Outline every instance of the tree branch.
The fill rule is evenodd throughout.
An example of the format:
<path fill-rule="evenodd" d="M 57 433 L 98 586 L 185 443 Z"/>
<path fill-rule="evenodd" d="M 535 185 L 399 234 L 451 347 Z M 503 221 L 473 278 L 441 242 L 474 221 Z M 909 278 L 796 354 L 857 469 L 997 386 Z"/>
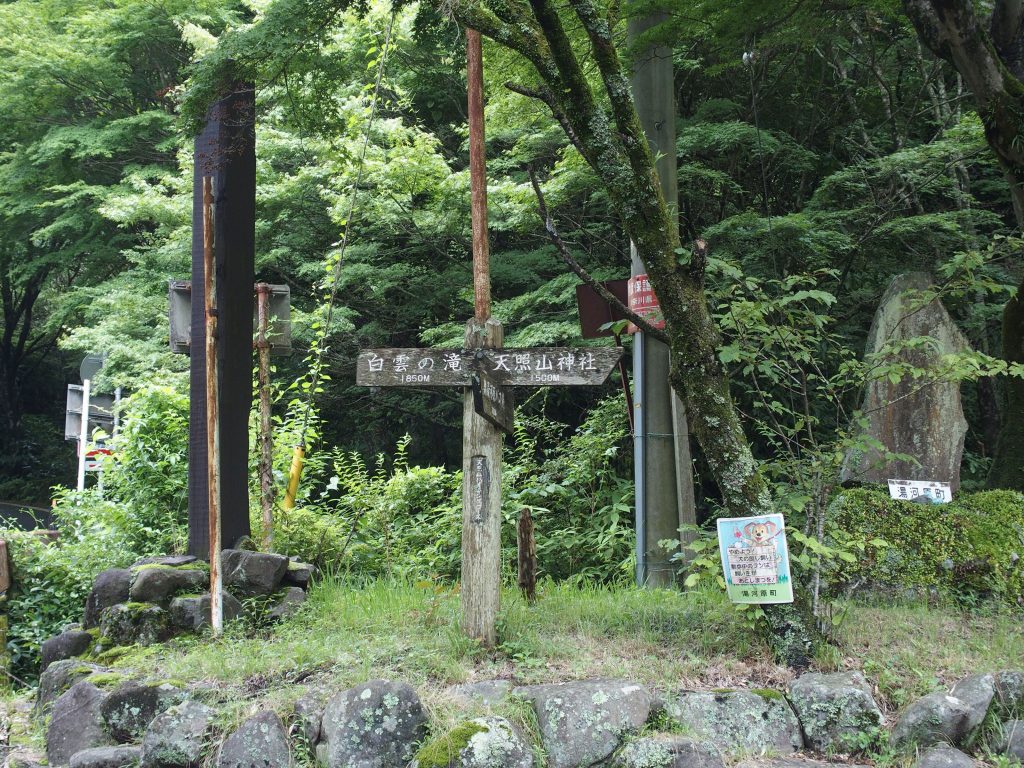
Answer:
<path fill-rule="evenodd" d="M 538 203 L 539 214 L 545 225 L 545 229 L 561 258 L 571 270 L 596 292 L 607 303 L 651 337 L 668 345 L 670 340 L 664 331 L 651 325 L 647 319 L 632 310 L 624 304 L 599 281 L 589 274 L 585 269 L 573 256 L 559 234 L 549 213 L 544 196 L 537 178 L 532 168 L 527 168 Z"/>
<path fill-rule="evenodd" d="M 529 98 L 538 100 L 546 104 L 570 141 L 583 157 L 586 157 L 585 149 L 564 111 L 558 103 L 554 95 L 548 88 L 532 89 L 520 84 L 509 81 L 504 86 L 509 90 Z"/>

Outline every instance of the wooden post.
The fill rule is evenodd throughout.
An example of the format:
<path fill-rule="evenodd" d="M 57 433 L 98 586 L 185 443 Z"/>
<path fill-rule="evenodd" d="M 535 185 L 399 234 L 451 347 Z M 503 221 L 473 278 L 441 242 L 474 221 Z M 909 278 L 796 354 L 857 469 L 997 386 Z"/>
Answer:
<path fill-rule="evenodd" d="M 465 633 L 490 648 L 497 643 L 496 622 L 500 603 L 501 461 L 503 432 L 477 412 L 472 388 L 465 388 L 464 393 L 463 443 L 463 478 L 462 584 L 461 595 L 463 613 L 462 624 Z M 467 30 L 467 65 L 473 259 L 475 317 L 466 324 L 465 343 L 466 349 L 499 348 L 503 345 L 503 332 L 500 323 L 490 318 L 489 260 L 481 37 L 476 30 Z"/>
<path fill-rule="evenodd" d="M 258 321 L 257 339 L 259 412 L 258 431 L 259 459 L 260 497 L 262 516 L 262 547 L 264 551 L 270 551 L 273 537 L 273 504 L 274 500 L 270 368 L 270 346 L 268 338 L 270 286 L 264 283 L 256 285 Z"/>
<path fill-rule="evenodd" d="M 8 631 L 7 596 L 12 583 L 11 576 L 11 569 L 8 550 L 7 541 L 0 538 L 0 692 L 10 692 L 12 688 L 10 681 L 10 656 L 7 650 Z"/>
<path fill-rule="evenodd" d="M 537 568 L 536 547 L 534 532 L 534 526 L 529 509 L 525 507 L 520 510 L 517 531 L 518 572 L 518 586 L 529 603 L 536 602 L 536 572 Z"/>
<path fill-rule="evenodd" d="M 212 176 L 203 176 L 204 301 L 207 327 L 205 349 L 207 466 L 208 498 L 211 627 L 215 636 L 221 632 L 222 625 L 221 543 L 219 425 L 218 413 L 217 310 L 215 305 L 214 280 L 215 265 L 214 254 L 214 201 Z"/>

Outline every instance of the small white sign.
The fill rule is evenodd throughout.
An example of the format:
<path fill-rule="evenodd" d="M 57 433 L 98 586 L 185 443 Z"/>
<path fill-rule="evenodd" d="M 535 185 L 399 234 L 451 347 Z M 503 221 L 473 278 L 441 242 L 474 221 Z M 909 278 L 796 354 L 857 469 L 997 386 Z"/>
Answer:
<path fill-rule="evenodd" d="M 943 482 L 912 480 L 902 480 L 888 479 L 888 485 L 891 498 L 898 500 L 911 501 L 919 497 L 927 497 L 933 504 L 949 503 L 952 499 L 952 491 L 949 483 Z"/>

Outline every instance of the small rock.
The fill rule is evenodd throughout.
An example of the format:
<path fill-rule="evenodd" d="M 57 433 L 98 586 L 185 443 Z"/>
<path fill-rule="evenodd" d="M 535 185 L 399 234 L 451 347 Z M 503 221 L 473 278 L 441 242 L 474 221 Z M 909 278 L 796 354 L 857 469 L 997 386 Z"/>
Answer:
<path fill-rule="evenodd" d="M 724 768 L 722 757 L 713 745 L 683 736 L 663 734 L 658 734 L 629 741 L 612 760 L 611 768 Z"/>
<path fill-rule="evenodd" d="M 166 605 L 175 594 L 184 591 L 195 592 L 208 585 L 210 577 L 206 571 L 195 568 L 180 568 L 158 565 L 147 565 L 135 571 L 130 591 L 130 599 L 135 602 L 145 602 Z"/>
<path fill-rule="evenodd" d="M 79 630 L 70 630 L 45 640 L 41 645 L 41 671 L 46 669 L 52 662 L 73 658 L 79 656 L 87 651 L 93 642 L 94 638 L 90 633 Z"/>
<path fill-rule="evenodd" d="M 133 768 L 140 764 L 142 748 L 138 746 L 123 746 L 99 747 L 83 750 L 75 754 L 70 761 L 70 768 Z"/>
<path fill-rule="evenodd" d="M 310 754 L 315 754 L 316 743 L 320 740 L 321 722 L 326 704 L 318 696 L 306 694 L 294 702 L 294 730 L 297 734 L 299 742 Z"/>
<path fill-rule="evenodd" d="M 802 675 L 790 686 L 790 698 L 804 732 L 808 747 L 816 751 L 845 753 L 863 750 L 876 741 L 883 717 L 861 672 L 839 672 L 830 674 L 811 673 Z"/>
<path fill-rule="evenodd" d="M 208 592 L 202 595 L 176 597 L 171 602 L 169 608 L 169 619 L 172 626 L 187 631 L 196 631 L 210 624 L 210 596 Z M 243 614 L 243 606 L 234 596 L 225 591 L 222 595 L 222 614 L 224 622 L 236 620 Z"/>
<path fill-rule="evenodd" d="M 214 709 L 194 700 L 188 700 L 161 713 L 150 723 L 143 740 L 142 765 L 146 768 L 193 768 L 199 764 L 214 714 Z"/>
<path fill-rule="evenodd" d="M 163 641 L 169 637 L 170 631 L 167 612 L 159 606 L 147 603 L 130 602 L 116 605 L 105 609 L 102 615 L 100 627 L 104 647 L 137 645 L 148 645 Z"/>
<path fill-rule="evenodd" d="M 75 753 L 94 747 L 112 745 L 113 741 L 103 727 L 100 709 L 107 694 L 88 681 L 84 680 L 75 684 L 54 702 L 46 737 L 46 752 L 50 766 L 66 766 Z"/>
<path fill-rule="evenodd" d="M 132 575 L 131 571 L 126 569 L 109 569 L 100 573 L 94 581 L 92 589 L 86 601 L 82 625 L 85 630 L 99 625 L 103 610 L 119 603 L 128 602 Z"/>
<path fill-rule="evenodd" d="M 260 712 L 246 721 L 221 744 L 217 760 L 217 768 L 288 768 L 291 764 L 291 754 L 286 729 L 278 716 L 271 712 Z"/>
<path fill-rule="evenodd" d="M 898 720 L 892 731 L 890 743 L 898 749 L 915 743 L 920 747 L 926 747 L 941 743 L 960 745 L 969 734 L 968 726 L 972 718 L 972 709 L 959 699 L 945 692 L 936 692 L 927 695 L 912 703 Z"/>
<path fill-rule="evenodd" d="M 953 688 L 950 694 L 962 701 L 969 709 L 969 715 L 965 726 L 968 733 L 973 732 L 984 720 L 995 694 L 995 677 L 991 674 L 974 674 L 962 679 Z"/>
<path fill-rule="evenodd" d="M 610 680 L 588 680 L 576 682 L 521 687 L 513 691 L 531 703 L 537 716 L 543 744 L 548 754 L 550 768 L 578 768 L 604 761 L 614 752 L 624 734 L 639 730 L 648 719 L 652 705 L 652 696 L 645 687 L 631 682 Z"/>
<path fill-rule="evenodd" d="M 405 765 L 413 756 L 416 746 L 425 736 L 427 719 L 417 694 L 409 685 L 382 680 L 373 680 L 334 695 L 327 704 L 322 721 L 320 739 L 316 749 L 319 762 L 329 768 L 347 768 L 352 765 L 361 768 L 388 768 Z"/>
<path fill-rule="evenodd" d="M 507 680 L 490 680 L 451 686 L 447 692 L 459 703 L 464 706 L 469 706 L 476 702 L 488 707 L 492 707 L 501 703 L 506 700 L 511 689 L 511 682 Z"/>
<path fill-rule="evenodd" d="M 968 755 L 946 744 L 939 744 L 925 750 L 913 764 L 911 768 L 980 768 L 980 763 Z"/>
<path fill-rule="evenodd" d="M 1024 671 L 1009 670 L 996 673 L 995 678 L 995 687 L 996 691 L 995 700 L 999 709 L 999 713 L 1004 716 L 1024 715 Z"/>
<path fill-rule="evenodd" d="M 505 718 L 495 717 L 481 717 L 466 722 L 446 733 L 427 742 L 418 752 L 413 764 L 414 768 L 422 765 L 426 768 L 444 766 L 451 768 L 533 768 L 534 758 L 530 745 L 518 730 Z"/>
<path fill-rule="evenodd" d="M 7 755 L 4 764 L 5 768 L 46 768 L 44 756 L 25 749 L 16 749 Z"/>
<path fill-rule="evenodd" d="M 184 692 L 167 683 L 159 684 L 147 684 L 129 681 L 113 691 L 102 704 L 101 713 L 105 724 L 110 733 L 118 742 L 125 743 L 134 742 L 142 737 L 151 721 L 159 714 L 182 700 Z"/>
<path fill-rule="evenodd" d="M 40 676 L 37 698 L 37 708 L 40 713 L 44 714 L 58 697 L 78 682 L 97 672 L 110 672 L 107 668 L 94 664 L 76 659 L 69 659 L 54 662 L 47 667 Z"/>
<path fill-rule="evenodd" d="M 274 607 L 267 612 L 268 619 L 278 621 L 293 615 L 306 600 L 306 594 L 304 590 L 298 587 L 289 587 L 281 598 Z"/>
<path fill-rule="evenodd" d="M 164 556 L 148 557 L 138 560 L 132 564 L 131 568 L 137 568 L 144 565 L 182 566 L 197 562 L 198 558 L 192 555 L 175 555 L 171 556 Z"/>
<path fill-rule="evenodd" d="M 683 692 L 666 706 L 669 715 L 700 738 L 705 739 L 725 752 L 762 753 L 769 751 L 785 755 L 798 751 L 803 747 L 800 723 L 785 697 L 776 691 L 762 690 L 735 690 L 714 692 Z"/>
<path fill-rule="evenodd" d="M 1001 738 L 996 739 L 995 752 L 1013 758 L 1024 764 L 1024 720 L 1010 720 L 1002 724 Z"/>
<path fill-rule="evenodd" d="M 287 570 L 289 558 L 283 555 L 264 553 L 235 549 L 229 549 L 222 552 L 222 570 L 225 586 L 230 587 L 237 595 L 250 596 L 271 594 L 279 588 Z"/>
<path fill-rule="evenodd" d="M 284 579 L 284 583 L 296 586 L 306 590 L 319 573 L 315 566 L 292 559 L 291 559 L 288 564 Z"/>

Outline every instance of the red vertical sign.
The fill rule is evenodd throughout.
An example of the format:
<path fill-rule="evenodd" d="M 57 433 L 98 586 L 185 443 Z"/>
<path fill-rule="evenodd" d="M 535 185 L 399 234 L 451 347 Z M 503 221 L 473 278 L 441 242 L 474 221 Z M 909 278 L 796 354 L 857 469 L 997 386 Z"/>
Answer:
<path fill-rule="evenodd" d="M 652 327 L 659 329 L 665 329 L 665 321 L 657 298 L 645 273 L 630 278 L 628 282 L 628 306 L 635 313 L 645 318 Z M 627 328 L 628 333 L 633 334 L 640 330 L 635 324 L 630 323 Z"/>

